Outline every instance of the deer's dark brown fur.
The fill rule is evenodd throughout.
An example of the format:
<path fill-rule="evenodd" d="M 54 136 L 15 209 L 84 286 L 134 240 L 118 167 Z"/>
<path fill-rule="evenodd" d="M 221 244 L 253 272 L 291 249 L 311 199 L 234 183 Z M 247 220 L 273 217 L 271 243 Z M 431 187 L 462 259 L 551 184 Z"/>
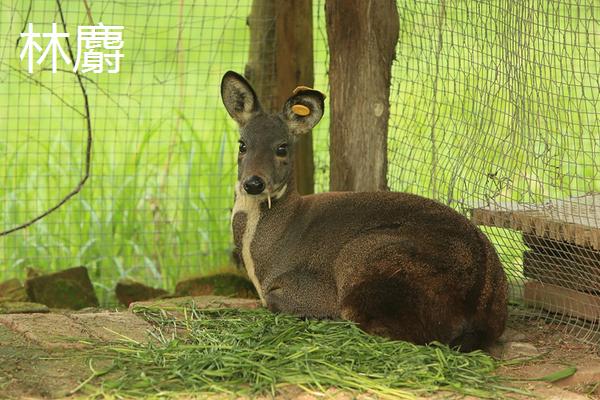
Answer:
<path fill-rule="evenodd" d="M 303 90 L 292 96 L 279 114 L 268 114 L 263 111 L 253 90 L 242 76 L 230 71 L 223 78 L 221 89 L 226 110 L 240 125 L 240 152 L 238 158 L 238 180 L 232 222 L 235 243 L 241 259 L 264 304 L 272 311 L 319 318 L 342 318 L 357 322 L 366 332 L 417 343 L 427 343 L 435 340 L 457 346 L 466 351 L 491 344 L 503 332 L 507 315 L 507 283 L 500 261 L 489 240 L 467 219 L 450 208 L 435 201 L 411 194 L 387 192 L 340 192 L 301 196 L 297 192 L 293 181 L 292 164 L 295 138 L 311 129 L 322 117 L 324 105 L 324 96 L 315 90 Z M 298 104 L 308 107 L 310 115 L 297 115 L 291 107 Z"/>

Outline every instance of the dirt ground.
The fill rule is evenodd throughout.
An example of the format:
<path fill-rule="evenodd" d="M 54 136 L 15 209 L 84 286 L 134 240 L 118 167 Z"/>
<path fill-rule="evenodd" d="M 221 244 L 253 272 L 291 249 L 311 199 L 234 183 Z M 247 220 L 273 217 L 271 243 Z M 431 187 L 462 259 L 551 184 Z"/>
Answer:
<path fill-rule="evenodd" d="M 89 363 L 90 352 L 123 334 L 137 338 L 144 337 L 148 324 L 129 312 L 85 312 L 70 314 L 34 314 L 15 316 L 0 316 L 0 398 L 20 399 L 25 398 L 50 398 L 81 397 L 80 392 L 72 393 L 92 374 Z M 498 372 L 502 375 L 521 378 L 538 378 L 571 366 L 576 366 L 578 370 L 572 377 L 553 383 L 544 383 L 523 381 L 514 385 L 533 391 L 539 398 L 558 399 L 600 399 L 600 347 L 586 344 L 564 333 L 560 326 L 540 321 L 512 320 L 502 342 L 490 350 L 496 357 L 531 356 L 535 358 L 526 362 L 502 366 Z M 289 389 L 277 396 L 282 399 L 306 400 L 316 398 L 299 390 Z M 352 394 L 330 392 L 330 397 L 338 399 L 349 399 L 358 397 Z M 92 367 L 99 371 L 103 368 L 102 361 L 95 361 Z M 370 398 L 367 394 L 357 398 Z"/>
<path fill-rule="evenodd" d="M 498 373 L 505 376 L 523 378 L 539 378 L 573 365 L 578 369 L 573 376 L 551 384 L 538 384 L 523 382 L 521 387 L 531 389 L 537 388 L 537 392 L 543 397 L 554 398 L 565 398 L 569 394 L 577 394 L 583 396 L 580 398 L 600 399 L 600 346 L 585 343 L 564 332 L 564 326 L 539 320 L 512 319 L 504 336 L 509 340 L 531 344 L 539 352 L 539 356 L 533 360 L 513 365 L 508 365 L 500 368 Z M 553 396 L 544 396 L 544 387 L 549 388 L 559 388 L 567 392 L 561 395 L 559 391 Z"/>

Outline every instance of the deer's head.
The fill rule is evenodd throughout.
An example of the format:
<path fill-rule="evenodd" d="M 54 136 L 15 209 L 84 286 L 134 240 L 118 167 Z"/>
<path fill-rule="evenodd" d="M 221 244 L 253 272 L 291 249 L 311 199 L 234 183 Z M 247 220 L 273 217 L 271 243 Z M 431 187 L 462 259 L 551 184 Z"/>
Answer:
<path fill-rule="evenodd" d="M 254 196 L 266 199 L 277 198 L 283 195 L 292 176 L 294 145 L 299 135 L 305 134 L 320 121 L 324 110 L 324 95 L 316 90 L 305 88 L 296 91 L 285 103 L 281 112 L 274 114 L 269 114 L 263 110 L 251 85 L 239 74 L 229 71 L 223 77 L 221 85 L 221 94 L 224 105 L 230 115 L 239 125 L 238 181 L 237 194 Z"/>

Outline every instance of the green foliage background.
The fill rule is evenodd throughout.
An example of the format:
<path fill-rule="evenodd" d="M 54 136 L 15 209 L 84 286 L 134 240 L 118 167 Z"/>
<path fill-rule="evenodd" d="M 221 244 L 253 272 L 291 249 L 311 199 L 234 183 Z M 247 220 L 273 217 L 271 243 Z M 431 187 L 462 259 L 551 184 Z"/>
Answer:
<path fill-rule="evenodd" d="M 90 98 L 94 137 L 92 177 L 80 194 L 57 212 L 28 229 L 0 239 L 0 279 L 24 276 L 27 266 L 49 271 L 86 264 L 102 299 L 110 304 L 113 284 L 125 276 L 170 289 L 180 277 L 219 270 L 231 264 L 229 220 L 235 177 L 236 133 L 220 103 L 218 87 L 223 72 L 230 69 L 243 72 L 250 40 L 246 22 L 251 0 L 201 1 L 164 0 L 119 2 L 95 0 L 89 14 L 81 1 L 63 1 L 69 31 L 73 37 L 77 26 L 100 22 L 125 26 L 122 67 L 120 74 L 87 74 L 84 81 Z M 438 199 L 468 214 L 472 206 L 503 202 L 538 203 L 600 191 L 600 138 L 598 121 L 600 9 L 584 1 L 473 2 L 399 1 L 400 35 L 393 75 L 389 149 L 389 181 L 392 189 L 414 192 Z M 73 74 L 67 71 L 54 74 L 40 67 L 30 76 L 20 61 L 17 40 L 26 21 L 34 23 L 37 31 L 49 31 L 52 22 L 60 22 L 55 1 L 49 0 L 29 1 L 0 0 L 0 231 L 22 223 L 59 201 L 77 182 L 82 174 L 85 139 L 82 96 Z M 323 1 L 314 1 L 314 22 L 316 87 L 327 92 L 327 50 Z M 518 233 L 499 229 L 487 229 L 513 278 L 520 279 L 522 245 Z M 328 189 L 328 115 L 314 131 L 317 191 Z"/>
<path fill-rule="evenodd" d="M 83 74 L 90 101 L 94 139 L 91 177 L 81 193 L 58 211 L 28 229 L 0 239 L 0 279 L 23 277 L 28 266 L 49 272 L 77 265 L 86 265 L 101 297 L 110 304 L 114 285 L 118 279 L 127 277 L 170 288 L 183 276 L 208 273 L 231 266 L 230 210 L 233 202 L 237 145 L 236 128 L 224 111 L 219 98 L 219 85 L 222 74 L 229 69 L 243 72 L 248 53 L 249 35 L 245 20 L 250 11 L 251 1 L 165 1 L 135 2 L 93 1 L 90 6 L 93 23 L 124 26 L 124 54 L 120 74 Z M 76 185 L 83 173 L 86 133 L 82 95 L 74 75 L 59 61 L 59 67 L 65 70 L 52 75 L 48 60 L 28 75 L 26 63 L 18 60 L 23 43 L 15 45 L 25 21 L 32 22 L 37 32 L 50 32 L 52 21 L 61 24 L 55 1 L 35 1 L 28 16 L 29 2 L 2 0 L 0 10 L 0 107 L 1 113 L 0 158 L 0 229 L 4 230 L 30 219 L 56 203 Z M 315 18 L 317 86 L 325 87 L 326 58 L 322 7 L 315 4 Z M 77 26 L 91 24 L 83 2 L 62 2 L 74 52 Z M 324 120 L 319 130 L 315 130 L 319 189 L 324 188 L 327 159 L 326 131 L 328 123 Z"/>

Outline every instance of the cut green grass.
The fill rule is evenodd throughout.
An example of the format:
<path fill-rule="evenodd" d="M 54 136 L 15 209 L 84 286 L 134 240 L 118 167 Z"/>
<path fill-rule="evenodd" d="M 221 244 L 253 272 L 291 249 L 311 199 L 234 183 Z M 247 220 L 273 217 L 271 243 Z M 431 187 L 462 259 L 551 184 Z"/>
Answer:
<path fill-rule="evenodd" d="M 105 356 L 114 360 L 113 369 L 101 379 L 92 381 L 83 391 L 99 396 L 116 397 L 160 396 L 173 397 L 186 393 L 195 395 L 216 393 L 239 396 L 275 395 L 283 386 L 296 385 L 307 391 L 321 393 L 330 388 L 358 393 L 370 393 L 383 398 L 410 398 L 442 391 L 454 395 L 470 395 L 482 398 L 501 398 L 516 392 L 505 380 L 493 373 L 499 363 L 483 352 L 460 353 L 440 344 L 421 346 L 399 341 L 393 341 L 366 334 L 350 321 L 307 320 L 285 315 L 275 314 L 263 309 L 255 310 L 221 309 L 198 310 L 192 307 L 186 310 L 186 317 L 180 321 L 169 317 L 164 310 L 141 308 L 134 309 L 155 325 L 154 340 L 150 345 L 127 341 L 109 348 Z"/>

